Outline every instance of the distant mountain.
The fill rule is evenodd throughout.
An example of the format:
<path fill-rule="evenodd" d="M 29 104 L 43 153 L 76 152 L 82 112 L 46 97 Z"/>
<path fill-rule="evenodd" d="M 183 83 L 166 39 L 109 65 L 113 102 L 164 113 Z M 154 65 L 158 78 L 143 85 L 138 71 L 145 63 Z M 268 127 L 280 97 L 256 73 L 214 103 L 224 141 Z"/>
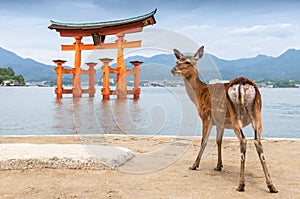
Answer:
<path fill-rule="evenodd" d="M 54 72 L 54 66 L 42 64 L 32 59 L 25 59 L 19 56 L 14 53 L 4 49 L 0 47 L 0 67 L 4 68 L 5 67 L 10 67 L 14 70 L 16 75 L 23 75 L 26 81 L 34 81 L 49 80 L 53 80 L 56 76 Z"/>
<path fill-rule="evenodd" d="M 223 60 L 216 57 L 212 55 L 210 55 L 215 63 L 218 67 L 222 75 L 223 79 L 231 79 L 235 77 L 242 76 L 257 80 L 258 79 L 276 78 L 283 79 L 289 79 L 300 80 L 300 50 L 290 49 L 281 55 L 277 57 L 272 57 L 263 55 L 259 55 L 253 58 L 247 58 L 235 60 Z"/>
<path fill-rule="evenodd" d="M 173 67 L 176 62 L 175 58 L 173 54 L 160 54 L 150 57 L 136 56 L 128 57 L 125 61 L 126 66 L 132 66 L 129 61 L 140 61 L 144 62 L 141 66 L 140 80 L 162 80 L 169 79 L 167 80 L 176 79 L 179 77 L 174 77 L 170 72 L 170 68 Z M 133 79 L 133 76 L 128 76 L 128 79 L 131 80 Z M 114 65 L 111 67 L 115 67 Z"/>
<path fill-rule="evenodd" d="M 261 55 L 251 58 L 246 58 L 234 60 L 227 60 L 221 59 L 213 55 L 206 53 L 204 57 L 199 61 L 198 66 L 201 78 L 205 80 L 216 79 L 230 79 L 241 76 L 244 76 L 254 80 L 271 78 L 288 79 L 300 80 L 300 50 L 290 49 L 277 57 L 273 57 Z M 54 70 L 54 65 L 46 65 L 35 61 L 31 59 L 25 59 L 15 54 L 0 47 L 0 67 L 11 67 L 17 75 L 23 75 L 26 81 L 38 81 L 47 80 L 54 81 L 56 77 Z M 150 57 L 136 56 L 129 57 L 125 59 L 125 63 L 128 68 L 132 68 L 130 61 L 135 61 L 135 60 L 144 62 L 141 66 L 141 80 L 153 80 L 176 79 L 170 74 L 170 69 L 176 64 L 176 60 L 174 54 L 161 54 Z M 98 69 L 95 78 L 97 82 L 102 76 L 100 69 Z M 132 75 L 128 75 L 128 81 L 133 79 Z M 86 80 L 85 76 L 82 80 Z"/>
<path fill-rule="evenodd" d="M 290 49 L 278 57 L 274 57 L 263 55 L 259 55 L 252 58 L 245 58 L 234 60 L 224 60 L 210 54 L 206 53 L 203 58 L 199 61 L 198 66 L 200 75 L 204 80 L 219 79 L 229 80 L 241 76 L 256 80 L 263 79 L 287 79 L 300 80 L 300 50 Z M 161 55 L 157 55 L 148 58 L 139 56 L 130 57 L 126 59 L 127 65 L 129 64 L 129 61 L 136 60 L 143 61 L 144 63 L 141 67 L 141 79 L 160 79 L 160 80 L 173 78 L 170 73 L 170 69 L 177 63 L 173 54 L 162 54 Z"/>

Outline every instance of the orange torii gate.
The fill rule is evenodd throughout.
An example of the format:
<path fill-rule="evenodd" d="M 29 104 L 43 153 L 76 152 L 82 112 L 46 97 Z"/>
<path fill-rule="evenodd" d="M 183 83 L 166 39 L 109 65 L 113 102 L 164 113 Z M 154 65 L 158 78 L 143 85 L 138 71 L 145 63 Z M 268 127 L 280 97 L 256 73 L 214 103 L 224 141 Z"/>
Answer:
<path fill-rule="evenodd" d="M 54 29 L 63 37 L 75 37 L 75 42 L 71 45 L 61 45 L 63 51 L 75 51 L 74 69 L 65 69 L 61 66 L 66 62 L 62 60 L 53 60 L 57 65 L 56 69 L 57 77 L 57 86 L 55 92 L 57 94 L 57 98 L 62 98 L 62 94 L 66 94 L 68 93 L 73 94 L 73 97 L 81 97 L 83 93 L 89 93 L 89 97 L 93 97 L 95 92 L 94 83 L 90 78 L 94 78 L 95 71 L 94 67 L 97 63 L 87 63 L 90 69 L 86 70 L 81 69 L 81 51 L 84 50 L 109 49 L 117 49 L 117 68 L 113 69 L 109 67 L 110 59 L 100 59 L 103 63 L 103 85 L 102 94 L 104 99 L 109 99 L 109 95 L 116 94 L 120 98 L 126 98 L 128 94 L 133 94 L 134 98 L 138 98 L 140 90 L 138 85 L 139 77 L 139 67 L 142 62 L 131 62 L 135 69 L 131 70 L 126 69 L 124 61 L 123 48 L 134 48 L 141 47 L 141 40 L 127 42 L 124 38 L 125 34 L 139 32 L 141 32 L 145 26 L 152 25 L 156 23 L 154 16 L 156 9 L 155 10 L 147 14 L 141 16 L 120 20 L 90 23 L 66 23 L 56 22 L 51 20 L 51 25 L 47 28 Z M 73 74 L 73 82 L 72 89 L 64 89 L 62 86 L 62 74 Z M 126 74 L 135 74 L 134 83 L 134 91 L 127 91 Z M 89 74 L 89 88 L 84 91 L 81 87 L 80 74 Z M 116 92 L 109 89 L 109 73 L 116 73 Z M 116 35 L 118 38 L 115 43 L 105 43 L 105 35 Z M 83 44 L 81 41 L 83 37 L 87 37 L 92 36 L 94 44 Z"/>

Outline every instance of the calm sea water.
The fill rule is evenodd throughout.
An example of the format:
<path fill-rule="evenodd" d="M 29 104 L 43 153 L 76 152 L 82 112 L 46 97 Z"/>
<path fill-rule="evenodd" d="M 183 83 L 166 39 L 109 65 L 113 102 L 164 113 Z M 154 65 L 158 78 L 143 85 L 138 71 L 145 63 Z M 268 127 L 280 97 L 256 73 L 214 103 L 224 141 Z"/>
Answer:
<path fill-rule="evenodd" d="M 56 99 L 54 92 L 54 88 L 28 87 L 0 87 L 0 135 L 50 135 L 93 134 L 127 134 L 134 135 L 138 134 L 147 135 L 175 135 L 184 136 L 201 135 L 201 124 L 196 112 L 194 106 L 187 97 L 183 88 L 142 88 L 141 93 L 141 98 L 138 100 L 128 99 L 120 100 L 122 99 L 101 100 L 100 88 L 97 88 L 97 92 L 95 98 L 90 98 L 86 97 L 75 99 L 65 94 L 63 99 Z M 263 100 L 263 137 L 292 138 L 300 138 L 300 89 L 261 89 Z M 248 137 L 253 137 L 253 133 L 251 127 L 245 127 L 245 135 Z M 234 137 L 233 131 L 227 130 L 225 136 Z"/>

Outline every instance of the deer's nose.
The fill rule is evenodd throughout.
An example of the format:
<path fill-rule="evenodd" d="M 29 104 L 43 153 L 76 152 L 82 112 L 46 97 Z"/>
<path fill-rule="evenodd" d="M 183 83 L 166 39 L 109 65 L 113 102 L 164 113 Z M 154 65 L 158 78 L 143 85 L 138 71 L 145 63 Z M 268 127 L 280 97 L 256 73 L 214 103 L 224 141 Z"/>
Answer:
<path fill-rule="evenodd" d="M 171 70 L 171 73 L 174 74 L 176 73 L 176 68 L 174 66 Z"/>

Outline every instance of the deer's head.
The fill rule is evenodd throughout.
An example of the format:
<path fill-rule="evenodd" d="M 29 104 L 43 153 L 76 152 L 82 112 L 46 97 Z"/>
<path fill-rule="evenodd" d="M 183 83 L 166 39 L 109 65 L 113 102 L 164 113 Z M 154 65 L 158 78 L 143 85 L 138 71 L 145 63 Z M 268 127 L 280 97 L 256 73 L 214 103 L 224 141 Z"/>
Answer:
<path fill-rule="evenodd" d="M 188 79 L 193 75 L 195 74 L 198 75 L 197 65 L 197 61 L 203 56 L 204 50 L 204 46 L 201 46 L 197 51 L 194 56 L 184 56 L 179 50 L 175 49 L 173 50 L 176 58 L 177 58 L 177 65 L 172 68 L 171 73 L 175 76 L 181 76 L 186 79 Z"/>

